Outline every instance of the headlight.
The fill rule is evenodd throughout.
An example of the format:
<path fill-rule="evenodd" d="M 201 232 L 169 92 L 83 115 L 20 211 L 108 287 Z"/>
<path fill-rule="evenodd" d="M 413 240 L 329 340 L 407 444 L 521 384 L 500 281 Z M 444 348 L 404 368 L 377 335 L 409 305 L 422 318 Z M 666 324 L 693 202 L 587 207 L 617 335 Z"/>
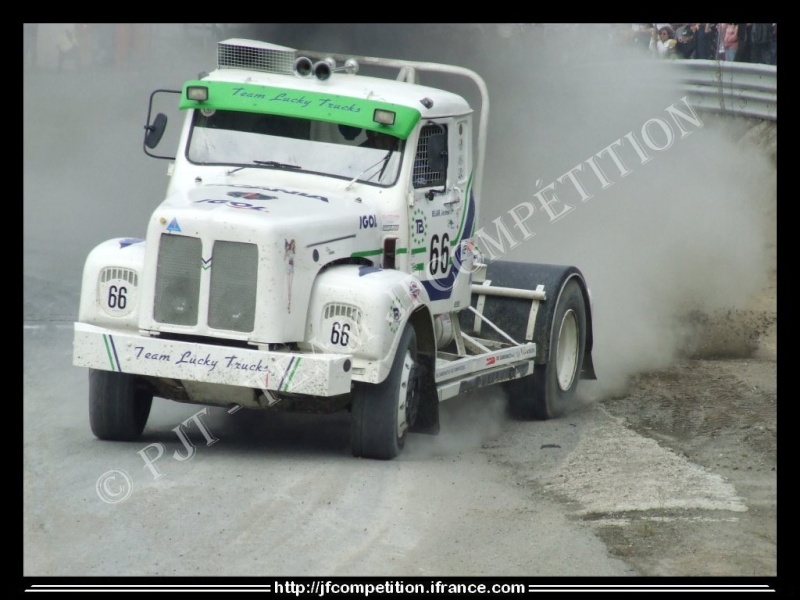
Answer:
<path fill-rule="evenodd" d="M 100 272 L 98 284 L 98 303 L 108 315 L 116 317 L 123 317 L 131 313 L 138 301 L 138 274 L 131 269 L 115 267 L 107 267 Z"/>

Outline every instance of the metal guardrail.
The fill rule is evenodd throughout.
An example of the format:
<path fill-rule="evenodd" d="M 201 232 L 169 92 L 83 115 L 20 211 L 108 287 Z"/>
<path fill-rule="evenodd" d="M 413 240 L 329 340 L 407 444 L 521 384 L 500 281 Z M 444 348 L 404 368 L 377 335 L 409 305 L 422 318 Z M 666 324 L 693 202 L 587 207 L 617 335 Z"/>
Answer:
<path fill-rule="evenodd" d="M 648 57 L 643 58 L 616 60 L 587 61 L 569 70 L 574 85 L 585 83 L 590 91 L 593 86 L 604 86 L 620 82 L 631 96 L 641 94 L 647 99 L 647 90 L 658 90 L 671 98 L 686 96 L 689 103 L 696 110 L 777 122 L 777 66 L 773 65 L 726 61 L 686 59 L 664 60 Z"/>
<path fill-rule="evenodd" d="M 653 65 L 656 71 L 664 70 L 663 76 L 688 96 L 689 103 L 696 109 L 721 113 L 777 121 L 777 67 L 773 65 L 709 60 L 679 60 L 675 61 L 661 61 Z"/>

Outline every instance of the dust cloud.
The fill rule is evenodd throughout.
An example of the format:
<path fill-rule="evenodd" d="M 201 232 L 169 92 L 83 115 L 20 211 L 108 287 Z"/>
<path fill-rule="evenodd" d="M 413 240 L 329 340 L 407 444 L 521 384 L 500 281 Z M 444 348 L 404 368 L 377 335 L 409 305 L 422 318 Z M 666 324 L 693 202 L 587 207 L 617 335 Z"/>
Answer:
<path fill-rule="evenodd" d="M 623 391 L 630 376 L 644 371 L 665 368 L 690 352 L 693 331 L 685 316 L 693 311 L 740 310 L 764 287 L 774 257 L 774 205 L 776 193 L 776 167 L 765 150 L 741 140 L 752 123 L 698 112 L 699 125 L 682 119 L 683 132 L 668 111 L 672 108 L 692 114 L 681 89 L 671 89 L 656 67 L 664 66 L 619 37 L 626 25 L 497 25 L 457 24 L 372 25 L 300 26 L 274 29 L 269 39 L 294 47 L 460 64 L 478 72 L 488 83 L 491 111 L 479 226 L 496 240 L 501 237 L 494 220 L 500 217 L 513 234 L 513 244 L 506 241 L 504 258 L 529 262 L 577 265 L 584 273 L 592 292 L 594 320 L 594 361 L 599 381 L 581 383 L 581 394 L 592 400 Z M 534 194 L 580 165 L 587 199 L 557 183 L 560 202 L 551 207 L 557 212 L 571 208 L 558 220 L 544 212 Z M 627 134 L 642 148 L 642 127 L 656 140 L 660 134 L 653 120 L 668 123 L 674 136 L 671 146 L 659 138 L 660 151 L 647 150 L 650 160 L 641 160 Z M 536 210 L 525 223 L 528 233 L 515 226 L 509 211 L 525 202 Z M 607 185 L 592 175 L 586 161 L 593 157 L 604 173 Z M 604 149 L 614 144 L 625 168 L 615 167 Z"/>
<path fill-rule="evenodd" d="M 488 82 L 491 112 L 479 227 L 497 239 L 493 221 L 502 218 L 515 236 L 502 258 L 539 263 L 574 264 L 582 270 L 591 288 L 594 319 L 594 362 L 599 381 L 581 383 L 581 395 L 592 401 L 623 391 L 630 375 L 667 367 L 686 352 L 690 331 L 683 316 L 690 310 L 740 309 L 763 287 L 773 256 L 769 215 L 776 195 L 776 167 L 764 152 L 741 143 L 748 124 L 700 113 L 701 125 L 683 123 L 688 134 L 682 137 L 667 111 L 672 106 L 686 111 L 681 92 L 662 85 L 653 59 L 615 37 L 625 26 L 594 25 L 436 24 L 232 24 L 197 32 L 181 24 L 151 25 L 146 52 L 122 67 L 110 61 L 80 69 L 68 64 L 57 73 L 53 53 L 39 56 L 40 68 L 25 70 L 24 173 L 26 286 L 32 278 L 69 289 L 59 314 L 78 311 L 74 289 L 86 254 L 96 243 L 114 236 L 143 236 L 149 212 L 157 205 L 166 183 L 166 163 L 145 157 L 141 149 L 147 97 L 156 88 L 177 88 L 184 80 L 216 66 L 214 42 L 225 37 L 250 37 L 302 49 L 450 63 L 472 68 Z M 553 221 L 533 195 L 580 165 L 584 177 L 592 156 L 604 168 L 609 185 L 602 187 L 597 177 L 584 179 L 589 198 L 582 200 L 574 190 L 559 199 L 572 210 Z M 628 133 L 641 143 L 642 126 L 655 118 L 673 125 L 674 143 L 643 164 L 625 137 Z M 535 207 L 525 236 L 509 217 L 509 212 L 523 202 Z M 627 168 L 625 175 L 601 152 L 616 141 Z M 47 45 L 44 35 L 54 35 L 55 25 L 40 26 L 38 45 L 42 53 Z M 477 93 L 468 85 L 456 88 L 477 105 Z M 422 83 L 436 85 L 436 79 L 423 76 Z"/>
<path fill-rule="evenodd" d="M 670 89 L 656 67 L 663 66 L 621 38 L 626 25 L 497 25 L 493 24 L 321 25 L 273 26 L 266 39 L 294 47 L 333 52 L 375 55 L 456 64 L 476 70 L 488 83 L 491 112 L 479 227 L 498 240 L 501 236 L 493 220 L 500 218 L 512 232 L 514 243 L 505 243 L 505 258 L 527 262 L 577 265 L 584 273 L 592 292 L 594 323 L 594 361 L 599 380 L 581 383 L 580 393 L 590 401 L 623 392 L 631 375 L 667 367 L 691 352 L 693 331 L 687 313 L 742 309 L 763 288 L 775 256 L 774 208 L 777 182 L 776 166 L 764 149 L 742 142 L 751 123 L 699 112 L 700 125 L 684 122 L 684 137 L 668 112 L 670 106 L 691 114 L 680 89 Z M 562 191 L 556 210 L 572 209 L 553 221 L 533 195 L 580 165 L 588 199 Z M 671 124 L 674 142 L 643 163 L 626 134 L 642 145 L 642 128 L 653 119 Z M 509 211 L 524 202 L 536 209 L 525 224 L 530 235 L 515 227 Z M 610 183 L 605 187 L 587 173 L 593 155 Z M 626 169 L 614 167 L 607 155 L 597 155 L 614 142 Z M 473 89 L 462 92 L 476 102 Z M 651 122 L 647 131 L 657 138 Z"/>

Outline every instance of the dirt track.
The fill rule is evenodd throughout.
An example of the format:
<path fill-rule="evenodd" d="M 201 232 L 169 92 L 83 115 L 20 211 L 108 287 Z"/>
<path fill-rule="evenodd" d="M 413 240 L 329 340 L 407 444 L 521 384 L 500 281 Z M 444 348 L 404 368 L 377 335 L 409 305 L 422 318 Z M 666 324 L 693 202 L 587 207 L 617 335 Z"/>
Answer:
<path fill-rule="evenodd" d="M 771 236 L 765 240 L 774 259 L 766 288 L 743 309 L 692 313 L 686 317 L 695 326 L 687 357 L 668 370 L 635 376 L 628 394 L 602 402 L 602 408 L 634 430 L 730 481 L 747 505 L 747 510 L 720 518 L 709 511 L 640 513 L 624 515 L 593 515 L 600 536 L 612 552 L 648 576 L 776 576 L 777 565 L 777 219 Z M 777 125 L 756 125 L 742 139 L 742 144 L 754 143 L 774 159 L 777 153 Z M 776 216 L 775 197 L 765 196 L 765 213 Z M 622 525 L 604 525 L 610 516 L 622 519 Z M 693 522 L 692 528 L 677 524 L 683 521 Z"/>

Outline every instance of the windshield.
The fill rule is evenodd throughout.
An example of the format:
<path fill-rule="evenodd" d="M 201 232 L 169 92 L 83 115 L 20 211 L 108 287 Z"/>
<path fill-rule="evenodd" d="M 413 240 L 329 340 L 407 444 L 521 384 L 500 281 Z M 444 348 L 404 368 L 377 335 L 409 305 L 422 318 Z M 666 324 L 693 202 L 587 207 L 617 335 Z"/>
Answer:
<path fill-rule="evenodd" d="M 258 169 L 279 169 L 311 173 L 387 187 L 394 184 L 398 178 L 405 142 L 388 134 L 373 132 L 334 123 L 284 116 L 225 110 L 195 110 L 187 150 L 187 159 L 194 164 L 231 166 L 229 174 L 249 168 Z"/>

